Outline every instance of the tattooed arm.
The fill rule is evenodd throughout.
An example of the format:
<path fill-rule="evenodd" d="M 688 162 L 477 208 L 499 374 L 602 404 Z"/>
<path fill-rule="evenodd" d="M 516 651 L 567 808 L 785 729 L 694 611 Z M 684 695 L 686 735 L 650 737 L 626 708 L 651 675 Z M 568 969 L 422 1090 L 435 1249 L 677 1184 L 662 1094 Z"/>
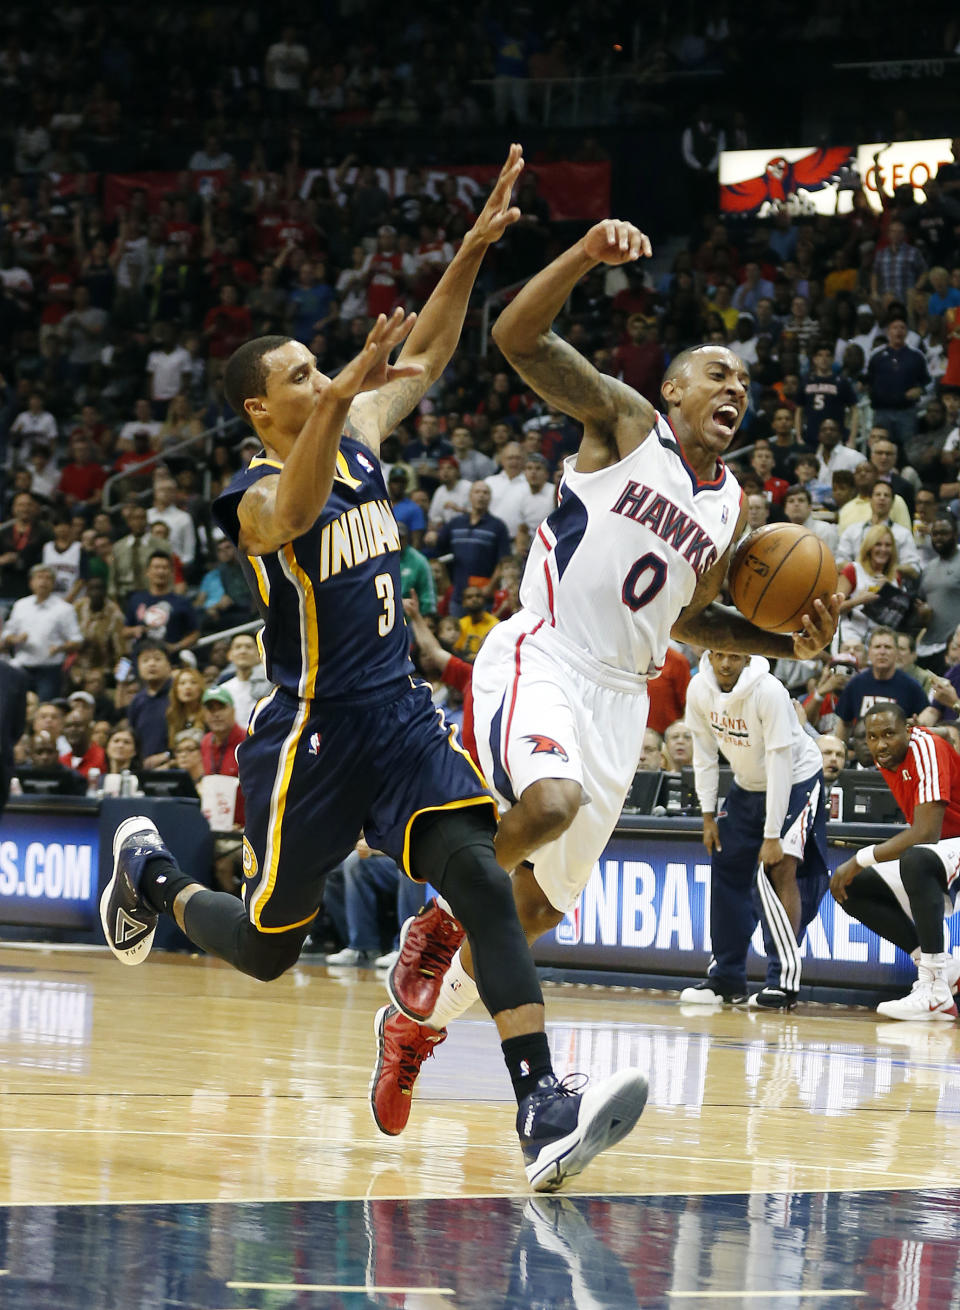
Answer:
<path fill-rule="evenodd" d="M 648 238 L 631 224 L 617 220 L 604 220 L 528 282 L 498 318 L 493 330 L 494 341 L 522 378 L 545 400 L 584 425 L 584 438 L 578 462 L 579 468 L 603 467 L 613 457 L 620 458 L 640 444 L 653 426 L 655 411 L 648 401 L 624 383 L 600 372 L 550 328 L 577 281 L 600 263 L 618 265 L 652 253 Z"/>
<path fill-rule="evenodd" d="M 523 168 L 522 147 L 514 144 L 484 207 L 419 314 L 417 322 L 397 360 L 398 365 L 418 364 L 423 370 L 417 377 L 399 380 L 354 402 L 344 430 L 379 454 L 380 442 L 412 411 L 447 366 L 459 341 L 471 293 L 486 251 L 520 215 L 519 209 L 510 206 L 511 191 Z"/>
<path fill-rule="evenodd" d="M 803 617 L 803 631 L 795 634 L 770 633 L 749 622 L 736 609 L 718 604 L 716 600 L 726 577 L 733 545 L 721 559 L 700 578 L 690 603 L 681 613 L 671 629 L 671 635 L 678 640 L 711 650 L 744 654 L 757 654 L 774 658 L 811 659 L 830 643 L 837 626 L 841 596 L 833 595 L 828 605 L 816 600 L 814 615 Z M 747 516 L 742 510 L 733 539 L 735 543 L 739 541 Z"/>

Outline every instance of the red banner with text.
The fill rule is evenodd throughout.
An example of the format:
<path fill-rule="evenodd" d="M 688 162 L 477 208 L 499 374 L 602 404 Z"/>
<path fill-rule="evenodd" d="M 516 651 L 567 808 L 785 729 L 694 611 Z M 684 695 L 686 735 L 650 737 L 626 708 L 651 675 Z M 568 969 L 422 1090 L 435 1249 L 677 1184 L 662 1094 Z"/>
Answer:
<path fill-rule="evenodd" d="M 536 178 L 539 193 L 548 204 L 552 221 L 579 220 L 593 222 L 609 216 L 611 168 L 607 161 L 579 163 L 562 161 L 528 166 L 527 172 Z M 107 218 L 112 219 L 120 208 L 128 208 L 136 191 L 144 191 L 148 212 L 155 212 L 162 201 L 173 194 L 216 192 L 223 183 L 222 172 L 143 172 L 106 175 L 104 179 L 104 207 Z M 431 168 L 424 173 L 428 193 L 435 193 L 437 182 L 451 174 L 458 178 L 458 195 L 470 208 L 477 208 L 487 186 L 498 174 L 499 165 L 473 165 L 453 168 Z M 378 181 L 391 196 L 404 194 L 406 169 L 378 169 Z M 336 188 L 336 168 L 302 171 L 297 192 L 307 198 L 316 177 L 323 175 Z M 258 191 L 265 186 L 265 175 L 243 174 L 243 182 Z M 356 171 L 350 170 L 343 180 L 348 189 L 352 184 Z"/>

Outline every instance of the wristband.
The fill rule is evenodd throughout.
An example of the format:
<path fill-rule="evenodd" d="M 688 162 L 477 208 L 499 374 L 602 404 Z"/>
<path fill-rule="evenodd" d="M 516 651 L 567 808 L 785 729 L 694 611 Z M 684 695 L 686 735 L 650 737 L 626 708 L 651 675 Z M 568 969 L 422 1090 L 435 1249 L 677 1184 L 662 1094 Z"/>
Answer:
<path fill-rule="evenodd" d="M 874 852 L 876 848 L 874 844 L 869 846 L 859 849 L 854 857 L 857 864 L 860 868 L 865 869 L 875 864 Z"/>

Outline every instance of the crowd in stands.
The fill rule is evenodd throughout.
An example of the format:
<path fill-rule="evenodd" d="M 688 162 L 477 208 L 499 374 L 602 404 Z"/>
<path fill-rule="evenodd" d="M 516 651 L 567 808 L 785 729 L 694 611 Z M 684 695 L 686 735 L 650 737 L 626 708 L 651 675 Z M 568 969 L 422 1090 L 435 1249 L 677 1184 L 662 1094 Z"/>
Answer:
<path fill-rule="evenodd" d="M 109 140 L 115 79 L 133 81 L 136 13 L 95 42 L 67 4 L 45 57 L 12 35 L 0 51 L 0 86 L 21 112 L 15 171 L 0 178 L 0 649 L 31 681 L 30 727 L 16 750 L 20 771 L 54 767 L 80 777 L 177 768 L 199 785 L 205 776 L 236 777 L 235 748 L 254 702 L 268 687 L 255 640 L 256 616 L 233 545 L 213 528 L 209 502 L 260 446 L 228 408 L 221 385 L 226 358 L 249 336 L 281 331 L 306 343 L 329 374 L 354 354 L 378 311 L 423 304 L 473 216 L 455 172 L 438 184 L 411 166 L 394 193 L 377 167 L 349 158 L 318 176 L 306 195 L 295 140 L 280 172 L 238 173 L 212 105 L 232 122 L 252 122 L 254 105 L 329 113 L 429 84 L 440 105 L 469 96 L 456 59 L 477 57 L 460 24 L 444 52 L 445 80 L 418 77 L 445 31 L 442 18 L 402 21 L 411 77 L 382 69 L 365 87 L 342 65 L 287 29 L 251 63 L 262 34 L 245 19 L 227 33 L 204 26 L 204 9 L 180 14 L 176 42 L 194 58 L 216 40 L 219 72 L 191 104 L 194 83 L 178 63 L 156 117 L 161 126 L 207 133 L 167 196 L 132 190 L 128 205 L 105 207 L 102 177 L 91 173 L 66 194 L 55 184 L 65 151 L 94 120 Z M 729 459 L 744 489 L 751 529 L 779 519 L 808 525 L 837 556 L 844 610 L 834 649 L 820 662 L 777 665 L 809 727 L 867 767 L 856 733 L 864 698 L 891 695 L 954 742 L 960 684 L 960 550 L 960 140 L 921 195 L 902 186 L 876 212 L 859 192 L 848 215 L 725 220 L 707 211 L 669 266 L 597 268 L 574 289 L 557 329 L 600 370 L 619 377 L 658 405 L 660 376 L 677 351 L 704 340 L 731 345 L 751 368 L 751 406 Z M 462 723 L 471 665 L 488 631 L 517 608 L 523 563 L 538 525 L 553 509 L 564 457 L 577 450 L 578 426 L 534 396 L 480 337 L 474 311 L 460 353 L 414 415 L 383 443 L 383 474 L 401 535 L 403 592 L 417 602 L 416 656 L 451 720 Z M 531 174 L 516 197 L 525 217 L 492 253 L 476 298 L 534 272 L 563 244 Z M 677 647 L 651 689 L 652 710 L 642 767 L 675 770 L 690 762 L 683 693 L 700 652 Z M 72 114 L 57 71 L 80 56 L 110 66 Z M 149 78 L 132 91 L 133 111 L 146 110 Z M 485 26 L 491 71 L 499 36 Z M 226 827 L 242 826 L 241 794 Z"/>

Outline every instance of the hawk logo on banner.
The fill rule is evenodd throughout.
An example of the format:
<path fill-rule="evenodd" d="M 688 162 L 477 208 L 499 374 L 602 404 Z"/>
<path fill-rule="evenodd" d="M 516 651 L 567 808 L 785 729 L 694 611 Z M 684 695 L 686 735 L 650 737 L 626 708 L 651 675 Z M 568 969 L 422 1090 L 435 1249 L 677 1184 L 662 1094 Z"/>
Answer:
<path fill-rule="evenodd" d="M 532 754 L 548 754 L 557 756 L 562 759 L 565 763 L 569 761 L 569 756 L 563 747 L 553 739 L 540 734 L 527 734 L 523 739 L 533 743 Z"/>
<path fill-rule="evenodd" d="M 842 170 L 855 164 L 854 151 L 848 146 L 817 149 L 792 161 L 784 155 L 777 155 L 769 159 L 761 174 L 741 181 L 722 183 L 720 187 L 721 210 L 730 213 L 752 213 L 767 205 L 774 210 L 785 207 L 788 200 L 800 191 L 813 192 L 818 191 L 837 181 Z"/>

